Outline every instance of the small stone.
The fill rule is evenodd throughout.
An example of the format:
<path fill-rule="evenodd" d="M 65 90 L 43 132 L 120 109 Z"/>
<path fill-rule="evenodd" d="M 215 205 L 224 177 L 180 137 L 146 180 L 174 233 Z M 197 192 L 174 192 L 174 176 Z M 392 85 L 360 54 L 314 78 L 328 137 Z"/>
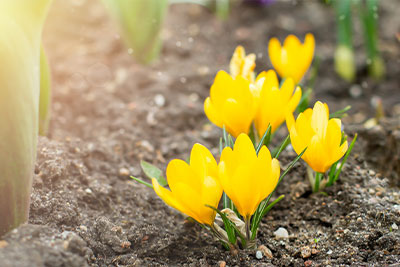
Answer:
<path fill-rule="evenodd" d="M 263 254 L 265 256 L 271 259 L 273 258 L 273 255 L 270 249 L 264 245 L 260 245 L 258 248 L 258 250 L 260 250 Z"/>
<path fill-rule="evenodd" d="M 313 254 L 314 255 L 319 253 L 319 250 L 318 250 L 314 248 L 311 249 L 311 254 Z"/>
<path fill-rule="evenodd" d="M 311 266 L 312 266 L 312 261 L 310 260 L 308 260 L 304 262 L 304 264 L 306 267 Z"/>
<path fill-rule="evenodd" d="M 396 223 L 393 223 L 391 227 L 393 230 L 398 230 L 398 227 Z"/>
<path fill-rule="evenodd" d="M 210 70 L 208 66 L 200 66 L 197 70 L 198 74 L 202 76 L 206 76 L 205 75 L 209 74 Z"/>
<path fill-rule="evenodd" d="M 350 95 L 354 98 L 359 98 L 362 94 L 363 91 L 361 86 L 357 84 L 351 86 L 349 92 L 350 90 Z"/>
<path fill-rule="evenodd" d="M 0 249 L 5 247 L 8 246 L 8 242 L 4 240 L 0 240 Z"/>
<path fill-rule="evenodd" d="M 85 189 L 85 192 L 89 194 L 93 193 L 91 192 L 93 191 L 89 188 Z"/>
<path fill-rule="evenodd" d="M 334 252 L 332 250 L 328 250 L 327 253 L 327 255 L 330 255 Z"/>
<path fill-rule="evenodd" d="M 119 171 L 119 175 L 122 176 L 129 176 L 130 173 L 128 169 L 126 168 L 120 168 Z"/>
<path fill-rule="evenodd" d="M 226 267 L 226 262 L 224 261 L 219 261 L 219 267 Z"/>
<path fill-rule="evenodd" d="M 285 239 L 289 238 L 289 236 L 288 232 L 285 228 L 281 227 L 279 228 L 274 232 L 276 240 L 277 239 Z"/>
<path fill-rule="evenodd" d="M 84 231 L 85 232 L 89 231 L 88 230 L 86 226 L 85 225 L 81 225 L 80 227 L 79 225 L 80 230 Z"/>
<path fill-rule="evenodd" d="M 263 255 L 261 251 L 257 250 L 256 253 L 256 258 L 260 260 L 261 259 L 263 258 Z"/>
<path fill-rule="evenodd" d="M 362 222 L 363 221 L 361 217 L 358 217 L 357 220 L 357 222 Z"/>
<path fill-rule="evenodd" d="M 311 251 L 310 247 L 306 246 L 305 246 L 301 248 L 301 254 L 302 258 L 309 258 L 311 255 Z"/>
<path fill-rule="evenodd" d="M 156 96 L 155 94 L 154 101 L 157 106 L 162 107 L 164 106 L 166 101 L 164 96 L 161 94 L 157 94 Z"/>

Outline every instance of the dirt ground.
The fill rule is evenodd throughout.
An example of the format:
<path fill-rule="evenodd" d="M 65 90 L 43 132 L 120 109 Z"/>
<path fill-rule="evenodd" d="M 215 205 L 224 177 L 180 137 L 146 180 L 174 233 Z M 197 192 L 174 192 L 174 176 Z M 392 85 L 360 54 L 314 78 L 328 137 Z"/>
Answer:
<path fill-rule="evenodd" d="M 50 59 L 53 77 L 53 95 L 51 129 L 48 137 L 40 137 L 35 173 L 29 223 L 7 234 L 0 243 L 0 266 L 214 266 L 268 266 L 396 266 L 400 260 L 400 96 L 400 42 L 395 38 L 400 29 L 400 3 L 396 0 L 382 0 L 379 15 L 381 48 L 387 71 L 386 78 L 378 82 L 367 77 L 360 22 L 355 18 L 355 47 L 357 52 L 358 78 L 354 84 L 345 83 L 333 72 L 333 57 L 335 46 L 335 28 L 333 10 L 319 1 L 279 1 L 265 8 L 241 5 L 235 8 L 227 21 L 220 21 L 206 9 L 193 5 L 175 5 L 170 7 L 163 33 L 164 46 L 159 61 L 148 67 L 137 65 L 121 42 L 117 27 L 110 19 L 99 0 L 55 0 L 44 33 L 44 43 Z M 128 175 L 143 177 L 139 164 L 142 159 L 153 163 L 163 169 L 172 158 L 187 158 L 194 143 L 198 142 L 208 147 L 216 155 L 221 130 L 210 124 L 203 112 L 203 102 L 209 93 L 209 88 L 217 71 L 227 68 L 233 49 L 239 44 L 257 55 L 257 71 L 270 68 L 267 52 L 267 40 L 273 36 L 282 38 L 291 33 L 301 36 L 311 31 L 316 37 L 316 56 L 320 58 L 319 74 L 314 87 L 314 100 L 326 101 L 333 111 L 352 104 L 350 115 L 344 119 L 345 131 L 352 137 L 357 131 L 361 136 L 337 184 L 326 190 L 326 194 L 312 194 L 306 178 L 304 162 L 299 163 L 278 188 L 277 193 L 287 195 L 263 220 L 258 235 L 258 245 L 265 245 L 273 254 L 257 260 L 255 251 L 241 251 L 236 255 L 227 251 L 203 229 L 185 220 L 181 214 L 165 205 L 153 191 L 131 180 Z M 367 130 L 362 124 L 374 114 L 376 101 L 382 101 L 386 116 L 380 124 Z M 285 150 L 280 159 L 283 166 L 295 157 L 294 151 Z M 282 226 L 289 232 L 288 238 L 276 239 L 274 232 Z"/>

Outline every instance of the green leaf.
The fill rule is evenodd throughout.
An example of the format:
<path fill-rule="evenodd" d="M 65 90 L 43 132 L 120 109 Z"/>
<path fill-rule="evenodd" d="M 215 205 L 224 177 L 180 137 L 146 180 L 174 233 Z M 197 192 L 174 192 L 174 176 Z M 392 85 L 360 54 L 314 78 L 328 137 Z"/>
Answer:
<path fill-rule="evenodd" d="M 337 171 L 333 180 L 333 183 L 337 181 L 337 179 L 338 179 L 343 167 L 347 160 L 353 148 L 358 136 L 358 134 L 355 134 L 355 135 L 345 155 L 338 170 Z"/>
<path fill-rule="evenodd" d="M 127 45 L 132 51 L 133 56 L 140 62 L 146 64 L 157 58 L 160 52 L 162 44 L 160 34 L 165 15 L 167 12 L 168 4 L 167 0 L 103 0 L 105 5 L 118 22 L 121 29 L 122 35 Z"/>
<path fill-rule="evenodd" d="M 146 182 L 140 179 L 133 176 L 131 176 L 129 177 L 140 183 L 150 188 L 154 189 L 152 184 Z"/>
<path fill-rule="evenodd" d="M 281 153 L 287 146 L 288 145 L 290 144 L 290 135 L 288 135 L 278 148 L 275 149 L 272 153 L 272 158 L 278 158 Z"/>
<path fill-rule="evenodd" d="M 260 141 L 256 149 L 257 156 L 258 154 L 261 149 L 261 148 L 263 145 L 268 146 L 269 143 L 271 138 L 271 130 L 272 128 L 270 124 L 269 123 L 268 127 Z"/>
<path fill-rule="evenodd" d="M 41 46 L 40 63 L 40 89 L 39 112 L 39 135 L 46 136 L 48 131 L 50 117 L 51 91 L 51 75 L 49 66 L 48 62 L 43 46 Z"/>
<path fill-rule="evenodd" d="M 221 216 L 222 219 L 224 224 L 225 230 L 228 236 L 229 242 L 234 245 L 236 245 L 236 242 L 237 238 L 235 233 L 237 230 L 240 234 L 240 232 L 236 227 L 233 222 L 230 221 L 226 215 L 214 207 L 209 205 L 204 205 L 212 209 Z"/>
<path fill-rule="evenodd" d="M 310 88 L 308 88 L 302 96 L 296 109 L 297 112 L 299 113 L 303 112 L 308 108 L 309 104 L 309 99 L 312 92 L 312 89 Z"/>
<path fill-rule="evenodd" d="M 347 106 L 346 107 L 331 114 L 330 115 L 329 117 L 330 119 L 335 118 L 342 118 L 348 115 L 346 114 L 348 113 L 345 113 L 351 109 L 351 106 L 349 105 Z"/>
<path fill-rule="evenodd" d="M 167 180 L 163 177 L 162 172 L 160 169 L 153 165 L 147 162 L 142 160 L 141 162 L 141 166 L 145 174 L 151 179 L 155 178 L 160 185 L 163 186 L 163 187 L 168 185 L 168 184 Z"/>

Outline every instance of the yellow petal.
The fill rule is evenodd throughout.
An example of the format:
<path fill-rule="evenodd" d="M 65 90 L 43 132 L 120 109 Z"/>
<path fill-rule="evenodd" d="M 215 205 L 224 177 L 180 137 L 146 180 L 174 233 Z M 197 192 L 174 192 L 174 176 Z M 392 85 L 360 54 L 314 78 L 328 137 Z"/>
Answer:
<path fill-rule="evenodd" d="M 170 191 L 159 185 L 159 184 L 155 178 L 153 178 L 152 181 L 153 186 L 154 190 L 159 197 L 168 205 L 180 211 L 181 212 L 186 214 L 186 210 L 174 197 L 171 191 Z"/>
<path fill-rule="evenodd" d="M 326 106 L 319 101 L 315 103 L 311 120 L 311 125 L 313 129 L 319 136 L 319 138 L 324 138 L 325 136 L 329 118 L 329 113 L 327 114 L 326 110 Z"/>
<path fill-rule="evenodd" d="M 204 110 L 206 115 L 211 122 L 217 126 L 221 128 L 223 127 L 223 123 L 221 119 L 220 112 L 212 103 L 210 97 L 207 97 L 204 103 Z"/>
<path fill-rule="evenodd" d="M 255 162 L 257 157 L 255 149 L 253 144 L 248 135 L 244 134 L 240 134 L 237 138 L 235 142 L 233 150 L 235 156 L 238 163 L 242 164 L 246 164 L 251 162 Z"/>
<path fill-rule="evenodd" d="M 188 184 L 193 188 L 197 189 L 200 193 L 201 183 L 202 181 L 199 179 L 193 171 L 191 167 L 184 161 L 179 159 L 174 159 L 168 164 L 166 172 L 168 184 L 171 189 L 171 191 L 175 192 L 176 190 L 175 186 L 179 183 L 184 183 Z"/>
<path fill-rule="evenodd" d="M 268 52 L 270 59 L 271 63 L 276 71 L 277 71 L 282 78 L 284 71 L 284 67 L 282 64 L 281 60 L 282 48 L 280 43 L 278 39 L 276 38 L 271 38 L 269 42 L 268 48 Z"/>
<path fill-rule="evenodd" d="M 207 176 L 216 176 L 217 174 L 217 164 L 213 156 L 209 150 L 205 147 L 202 145 L 197 143 L 193 147 L 191 151 L 190 162 L 190 166 L 193 171 L 202 179 Z"/>

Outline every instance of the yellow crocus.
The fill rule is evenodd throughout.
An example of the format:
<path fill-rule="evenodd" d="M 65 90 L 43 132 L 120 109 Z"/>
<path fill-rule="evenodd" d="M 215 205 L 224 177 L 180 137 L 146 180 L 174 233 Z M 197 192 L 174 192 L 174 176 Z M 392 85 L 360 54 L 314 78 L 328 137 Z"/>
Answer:
<path fill-rule="evenodd" d="M 310 33 L 305 36 L 304 44 L 302 44 L 298 38 L 294 35 L 290 35 L 285 39 L 283 47 L 277 38 L 272 38 L 269 42 L 268 50 L 270 59 L 273 66 L 280 76 L 285 79 L 291 77 L 297 85 L 300 81 L 307 71 L 311 64 L 314 54 L 315 43 L 314 36 Z"/>
<path fill-rule="evenodd" d="M 288 113 L 293 113 L 297 106 L 301 98 L 302 92 L 300 87 L 296 86 L 291 78 L 286 79 L 280 89 L 278 78 L 274 70 L 270 70 L 262 73 L 257 77 L 257 83 L 261 83 L 259 95 L 258 106 L 257 112 L 255 118 L 255 126 L 260 137 L 262 137 L 270 124 L 272 133 L 284 122 Z"/>
<path fill-rule="evenodd" d="M 234 78 L 235 78 L 240 75 L 246 79 L 251 82 L 254 82 L 255 78 L 254 70 L 256 66 L 255 62 L 256 58 L 255 54 L 252 53 L 247 55 L 243 46 L 237 46 L 231 59 L 230 64 L 230 75 Z"/>
<path fill-rule="evenodd" d="M 215 211 L 205 205 L 208 205 L 217 208 L 219 202 L 222 194 L 222 188 L 217 177 L 217 164 L 213 156 L 207 148 L 199 144 L 195 144 L 192 149 L 190 159 L 190 165 L 183 160 L 175 159 L 168 164 L 166 172 L 168 182 L 170 190 L 160 186 L 155 178 L 152 179 L 153 186 L 156 193 L 164 202 L 170 206 L 191 217 L 200 223 L 211 226 L 215 218 Z"/>
<path fill-rule="evenodd" d="M 232 78 L 229 74 L 223 71 L 219 71 L 210 90 L 210 97 L 207 98 L 204 103 L 204 107 L 205 113 L 211 122 L 221 128 L 225 126 L 226 130 L 236 138 L 241 133 L 248 133 L 256 111 L 256 103 L 253 97 L 253 95 L 250 89 L 250 82 L 241 76 L 237 76 L 236 78 Z"/>
<path fill-rule="evenodd" d="M 278 182 L 280 174 L 280 165 L 278 159 L 272 159 L 269 151 L 267 147 L 263 146 L 257 155 L 253 144 L 248 136 L 244 134 L 240 134 L 235 142 L 233 150 L 229 147 L 224 148 L 218 167 L 218 175 L 223 189 L 227 195 L 233 202 L 240 214 L 247 220 L 253 215 L 261 201 L 265 199 L 268 195 L 272 193 Z"/>
<path fill-rule="evenodd" d="M 293 148 L 299 155 L 307 146 L 307 149 L 302 157 L 315 172 L 324 173 L 330 168 L 332 164 L 339 160 L 346 152 L 348 147 L 347 141 L 341 144 L 342 135 L 341 128 L 341 120 L 336 118 L 329 119 L 329 109 L 326 103 L 322 103 L 318 101 L 314 106 L 313 109 L 309 108 L 299 115 L 295 122 L 293 115 L 289 114 L 286 120 Z"/>

